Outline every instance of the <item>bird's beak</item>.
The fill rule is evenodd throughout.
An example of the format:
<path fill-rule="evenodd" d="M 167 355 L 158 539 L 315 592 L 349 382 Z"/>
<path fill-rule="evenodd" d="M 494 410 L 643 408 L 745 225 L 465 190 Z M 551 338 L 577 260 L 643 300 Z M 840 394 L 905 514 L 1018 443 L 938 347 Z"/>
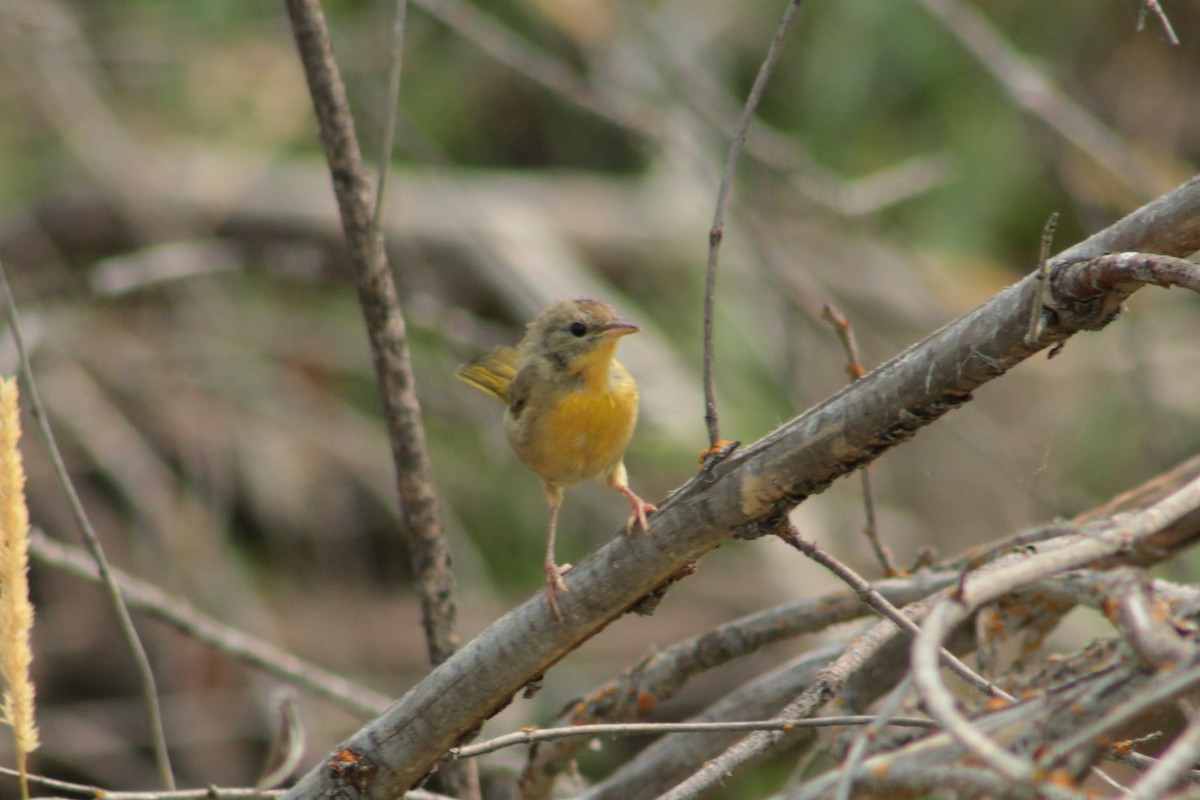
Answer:
<path fill-rule="evenodd" d="M 609 339 L 615 339 L 630 334 L 638 332 L 641 330 L 639 326 L 628 322 L 618 320 L 604 324 L 601 334 L 602 338 Z"/>

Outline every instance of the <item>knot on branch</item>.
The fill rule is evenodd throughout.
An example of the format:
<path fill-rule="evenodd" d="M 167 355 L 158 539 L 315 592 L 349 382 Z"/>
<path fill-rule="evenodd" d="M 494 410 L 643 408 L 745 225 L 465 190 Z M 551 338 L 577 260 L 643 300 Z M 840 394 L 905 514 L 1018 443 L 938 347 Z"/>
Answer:
<path fill-rule="evenodd" d="M 1077 260 L 1054 265 L 1050 279 L 1051 313 L 1057 314 L 1062 327 L 1078 330 L 1098 330 L 1119 316 L 1121 305 L 1127 297 L 1143 285 L 1155 285 L 1165 288 L 1178 286 L 1200 292 L 1200 266 L 1184 259 L 1163 255 L 1127 252 L 1105 254 L 1094 258 Z"/>

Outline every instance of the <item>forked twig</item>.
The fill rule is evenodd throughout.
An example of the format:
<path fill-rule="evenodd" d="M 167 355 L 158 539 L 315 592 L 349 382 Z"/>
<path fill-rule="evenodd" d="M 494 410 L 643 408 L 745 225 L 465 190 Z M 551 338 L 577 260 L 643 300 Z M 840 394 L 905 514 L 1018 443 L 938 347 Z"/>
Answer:
<path fill-rule="evenodd" d="M 790 0 L 749 93 L 739 123 L 729 150 L 719 190 L 713 219 L 709 234 L 709 246 L 705 280 L 703 332 L 703 364 L 705 399 L 705 417 L 711 448 L 716 448 L 721 441 L 715 391 L 713 340 L 713 321 L 716 272 L 719 250 L 724 234 L 726 216 L 733 180 L 749 129 L 769 78 L 781 52 L 783 43 L 795 20 L 802 0 Z"/>
<path fill-rule="evenodd" d="M 1139 32 L 1144 30 L 1147 12 L 1153 12 L 1159 21 L 1170 44 L 1180 46 L 1180 41 L 1169 19 L 1160 4 L 1159 0 L 1143 0 L 1139 14 L 1137 28 Z"/>

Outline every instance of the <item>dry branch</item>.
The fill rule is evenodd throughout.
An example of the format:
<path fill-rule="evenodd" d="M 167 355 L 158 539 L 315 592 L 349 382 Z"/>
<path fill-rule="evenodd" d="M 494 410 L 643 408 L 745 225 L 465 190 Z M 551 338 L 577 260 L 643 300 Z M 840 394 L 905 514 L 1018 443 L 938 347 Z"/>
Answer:
<path fill-rule="evenodd" d="M 289 0 L 287 8 L 317 117 L 351 260 L 354 264 L 359 300 L 364 316 L 393 457 L 400 510 L 412 549 L 429 655 L 434 665 L 443 661 L 457 646 L 454 580 L 444 536 L 412 371 L 406 329 L 395 284 L 383 252 L 380 232 L 371 225 L 370 182 L 366 174 L 343 84 L 340 78 L 319 3 L 314 0 Z"/>
<path fill-rule="evenodd" d="M 293 800 L 343 792 L 346 797 L 392 798 L 421 779 L 451 747 L 507 703 L 526 684 L 705 553 L 735 535 L 752 536 L 773 529 L 794 505 L 908 438 L 947 411 L 969 400 L 971 392 L 1040 350 L 1063 341 L 1078 331 L 1101 328 L 1111 321 L 1121 302 L 1136 288 L 1131 274 L 1095 297 L 1072 297 L 1083 263 L 1111 251 L 1138 251 L 1185 257 L 1200 248 L 1200 177 L 1194 179 L 1050 261 L 1052 288 L 1044 328 L 1035 343 L 1025 342 L 1037 280 L 1032 275 L 915 345 L 840 392 L 671 494 L 661 506 L 648 537 L 617 537 L 573 568 L 563 607 L 569 621 L 558 624 L 539 595 L 503 617 L 413 688 L 384 714 L 340 745 L 337 759 L 314 768 L 287 796 Z M 1068 280 L 1056 280 L 1065 269 Z"/>

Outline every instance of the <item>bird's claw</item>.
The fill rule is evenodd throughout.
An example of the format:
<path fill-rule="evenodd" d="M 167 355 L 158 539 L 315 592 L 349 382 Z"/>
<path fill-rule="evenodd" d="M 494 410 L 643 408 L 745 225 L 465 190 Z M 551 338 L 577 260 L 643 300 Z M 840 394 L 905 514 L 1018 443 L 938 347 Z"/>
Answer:
<path fill-rule="evenodd" d="M 561 569 L 553 563 L 546 563 L 547 584 L 546 589 L 548 605 L 555 618 L 561 623 L 566 621 L 556 594 L 560 590 L 566 593 L 569 589 L 563 578 L 563 574 L 571 565 L 566 565 Z"/>
<path fill-rule="evenodd" d="M 644 532 L 649 532 L 648 515 L 655 513 L 658 509 L 653 505 L 642 500 L 633 495 L 631 498 L 633 510 L 625 526 L 625 531 L 627 535 L 632 535 L 635 524 Z"/>

